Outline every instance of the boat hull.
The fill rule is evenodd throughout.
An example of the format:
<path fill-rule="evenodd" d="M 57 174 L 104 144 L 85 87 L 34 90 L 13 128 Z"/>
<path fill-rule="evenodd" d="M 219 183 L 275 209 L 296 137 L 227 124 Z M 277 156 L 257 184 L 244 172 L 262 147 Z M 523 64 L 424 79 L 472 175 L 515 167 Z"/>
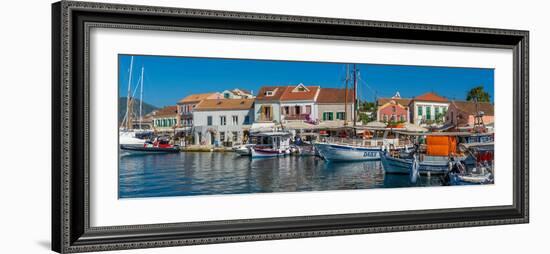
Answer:
<path fill-rule="evenodd" d="M 326 143 L 315 143 L 315 148 L 319 153 L 321 157 L 328 161 L 357 161 L 378 160 L 380 159 L 381 147 L 365 148 L 361 147 L 357 147 L 345 145 L 341 145 Z"/>
<path fill-rule="evenodd" d="M 254 158 L 260 158 L 271 157 L 284 156 L 291 153 L 289 149 L 283 150 L 268 149 L 258 148 L 251 148 L 251 157 Z"/>
<path fill-rule="evenodd" d="M 236 147 L 233 149 L 236 154 L 242 156 L 251 156 L 251 146 L 243 145 L 242 146 Z"/>
<path fill-rule="evenodd" d="M 120 149 L 127 152 L 144 154 L 148 154 L 169 153 L 176 153 L 180 152 L 179 148 L 175 147 L 170 148 L 152 147 L 147 147 L 132 145 L 120 145 Z"/>
<path fill-rule="evenodd" d="M 411 167 L 412 167 L 413 159 L 394 158 L 385 153 L 381 155 L 382 164 L 386 173 L 397 174 L 409 174 Z M 419 168 L 418 170 L 420 174 L 444 174 L 449 171 L 449 160 L 438 160 L 436 161 L 423 161 L 419 162 Z"/>

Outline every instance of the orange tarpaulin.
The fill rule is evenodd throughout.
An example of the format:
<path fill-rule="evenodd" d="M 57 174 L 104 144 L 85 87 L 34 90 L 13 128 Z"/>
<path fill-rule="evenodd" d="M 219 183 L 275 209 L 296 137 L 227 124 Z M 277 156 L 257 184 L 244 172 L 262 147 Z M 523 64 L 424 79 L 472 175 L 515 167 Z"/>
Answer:
<path fill-rule="evenodd" d="M 427 146 L 427 155 L 436 156 L 448 156 L 452 154 L 456 153 L 456 143 L 457 145 L 456 137 L 452 136 L 427 136 L 426 142 Z"/>

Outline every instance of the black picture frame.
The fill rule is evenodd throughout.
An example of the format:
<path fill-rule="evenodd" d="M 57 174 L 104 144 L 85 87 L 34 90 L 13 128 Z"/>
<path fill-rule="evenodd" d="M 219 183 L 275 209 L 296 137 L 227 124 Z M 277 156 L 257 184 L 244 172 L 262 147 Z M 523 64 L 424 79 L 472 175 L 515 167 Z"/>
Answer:
<path fill-rule="evenodd" d="M 65 253 L 202 244 L 355 234 L 525 223 L 529 222 L 529 143 L 528 139 L 529 119 L 528 75 L 529 71 L 529 31 L 357 20 L 248 13 L 97 3 L 63 1 L 52 4 L 52 229 L 52 249 L 57 252 Z M 90 28 L 96 26 L 133 29 L 206 32 L 308 38 L 405 43 L 412 44 L 460 46 L 513 49 L 513 95 L 513 205 L 501 206 L 367 213 L 221 221 L 102 227 L 89 227 L 89 127 L 88 72 L 87 61 L 88 47 L 87 34 Z"/>

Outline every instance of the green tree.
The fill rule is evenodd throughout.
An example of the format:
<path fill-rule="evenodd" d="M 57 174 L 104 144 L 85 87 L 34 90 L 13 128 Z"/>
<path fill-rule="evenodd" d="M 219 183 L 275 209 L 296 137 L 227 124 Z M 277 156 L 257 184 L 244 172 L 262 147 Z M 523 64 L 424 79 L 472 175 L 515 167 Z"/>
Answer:
<path fill-rule="evenodd" d="M 484 91 L 484 90 L 483 86 L 473 87 L 470 91 L 468 91 L 466 99 L 468 101 L 473 101 L 476 97 L 478 102 L 490 102 L 490 96 L 488 92 Z"/>

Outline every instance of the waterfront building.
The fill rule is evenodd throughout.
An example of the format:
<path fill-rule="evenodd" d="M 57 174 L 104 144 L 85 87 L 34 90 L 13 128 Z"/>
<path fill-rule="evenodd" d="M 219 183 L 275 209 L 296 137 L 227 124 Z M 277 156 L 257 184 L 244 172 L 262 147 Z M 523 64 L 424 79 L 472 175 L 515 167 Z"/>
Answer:
<path fill-rule="evenodd" d="M 252 91 L 249 91 L 245 89 L 240 89 L 236 88 L 232 90 L 226 90 L 221 93 L 222 97 L 225 99 L 250 99 L 254 98 Z"/>
<path fill-rule="evenodd" d="M 377 111 L 376 115 L 377 121 L 386 123 L 391 122 L 409 122 L 411 113 L 409 111 L 409 105 L 411 102 L 411 98 L 401 98 L 400 93 L 396 91 L 396 94 L 390 98 L 381 98 L 377 99 Z"/>
<path fill-rule="evenodd" d="M 321 121 L 343 121 L 347 119 L 347 121 L 351 121 L 353 117 L 354 108 L 354 100 L 355 102 L 354 94 L 352 89 L 348 89 L 347 94 L 345 89 L 333 88 L 321 88 L 318 96 L 316 100 L 317 110 L 317 118 Z"/>
<path fill-rule="evenodd" d="M 177 106 L 168 106 L 155 111 L 152 115 L 152 121 L 155 131 L 160 132 L 173 132 L 177 125 L 178 113 Z"/>
<path fill-rule="evenodd" d="M 254 122 L 275 122 L 280 123 L 281 120 L 280 107 L 281 104 L 280 99 L 286 88 L 285 86 L 265 86 L 260 88 L 259 92 L 255 99 L 254 108 Z"/>
<path fill-rule="evenodd" d="M 460 101 L 454 100 L 450 102 L 448 110 L 446 114 L 446 125 L 458 127 L 473 127 L 475 122 L 475 118 L 478 113 L 482 116 L 483 124 L 490 125 L 494 123 L 494 105 L 488 102 L 481 102 L 477 103 L 470 101 Z"/>
<path fill-rule="evenodd" d="M 178 109 L 178 116 L 179 114 L 177 126 L 182 130 L 186 130 L 190 129 L 193 125 L 193 112 L 195 108 L 198 104 L 204 100 L 211 99 L 221 99 L 222 95 L 216 92 L 214 93 L 192 94 L 182 99 L 177 103 Z"/>
<path fill-rule="evenodd" d="M 279 123 L 282 121 L 300 121 L 315 122 L 318 118 L 318 113 L 316 105 L 316 100 L 321 90 L 319 86 L 306 86 L 300 83 L 300 84 L 293 86 L 266 86 L 261 88 L 257 97 L 254 110 L 255 120 L 257 122 L 272 122 Z"/>
<path fill-rule="evenodd" d="M 209 99 L 203 100 L 197 104 L 193 111 L 193 127 L 194 143 L 198 145 L 206 145 L 231 146 L 237 143 L 245 143 L 248 135 L 248 131 L 253 121 L 254 117 L 253 108 L 254 110 L 254 99 Z"/>
<path fill-rule="evenodd" d="M 442 125 L 445 121 L 445 116 L 447 112 L 450 103 L 448 99 L 437 94 L 433 92 L 429 92 L 413 98 L 410 103 L 409 107 L 411 123 L 423 126 L 430 125 Z"/>
<path fill-rule="evenodd" d="M 139 117 L 137 117 L 132 119 L 132 129 L 145 130 L 152 130 L 154 126 L 153 125 L 153 119 L 154 113 L 157 111 L 153 111 L 143 116 L 142 117 L 140 120 Z"/>
<path fill-rule="evenodd" d="M 317 113 L 316 100 L 320 91 L 320 86 L 306 86 L 301 83 L 295 86 L 290 86 L 286 87 L 280 98 L 280 112 L 282 121 L 298 121 L 315 122 L 317 119 Z"/>

